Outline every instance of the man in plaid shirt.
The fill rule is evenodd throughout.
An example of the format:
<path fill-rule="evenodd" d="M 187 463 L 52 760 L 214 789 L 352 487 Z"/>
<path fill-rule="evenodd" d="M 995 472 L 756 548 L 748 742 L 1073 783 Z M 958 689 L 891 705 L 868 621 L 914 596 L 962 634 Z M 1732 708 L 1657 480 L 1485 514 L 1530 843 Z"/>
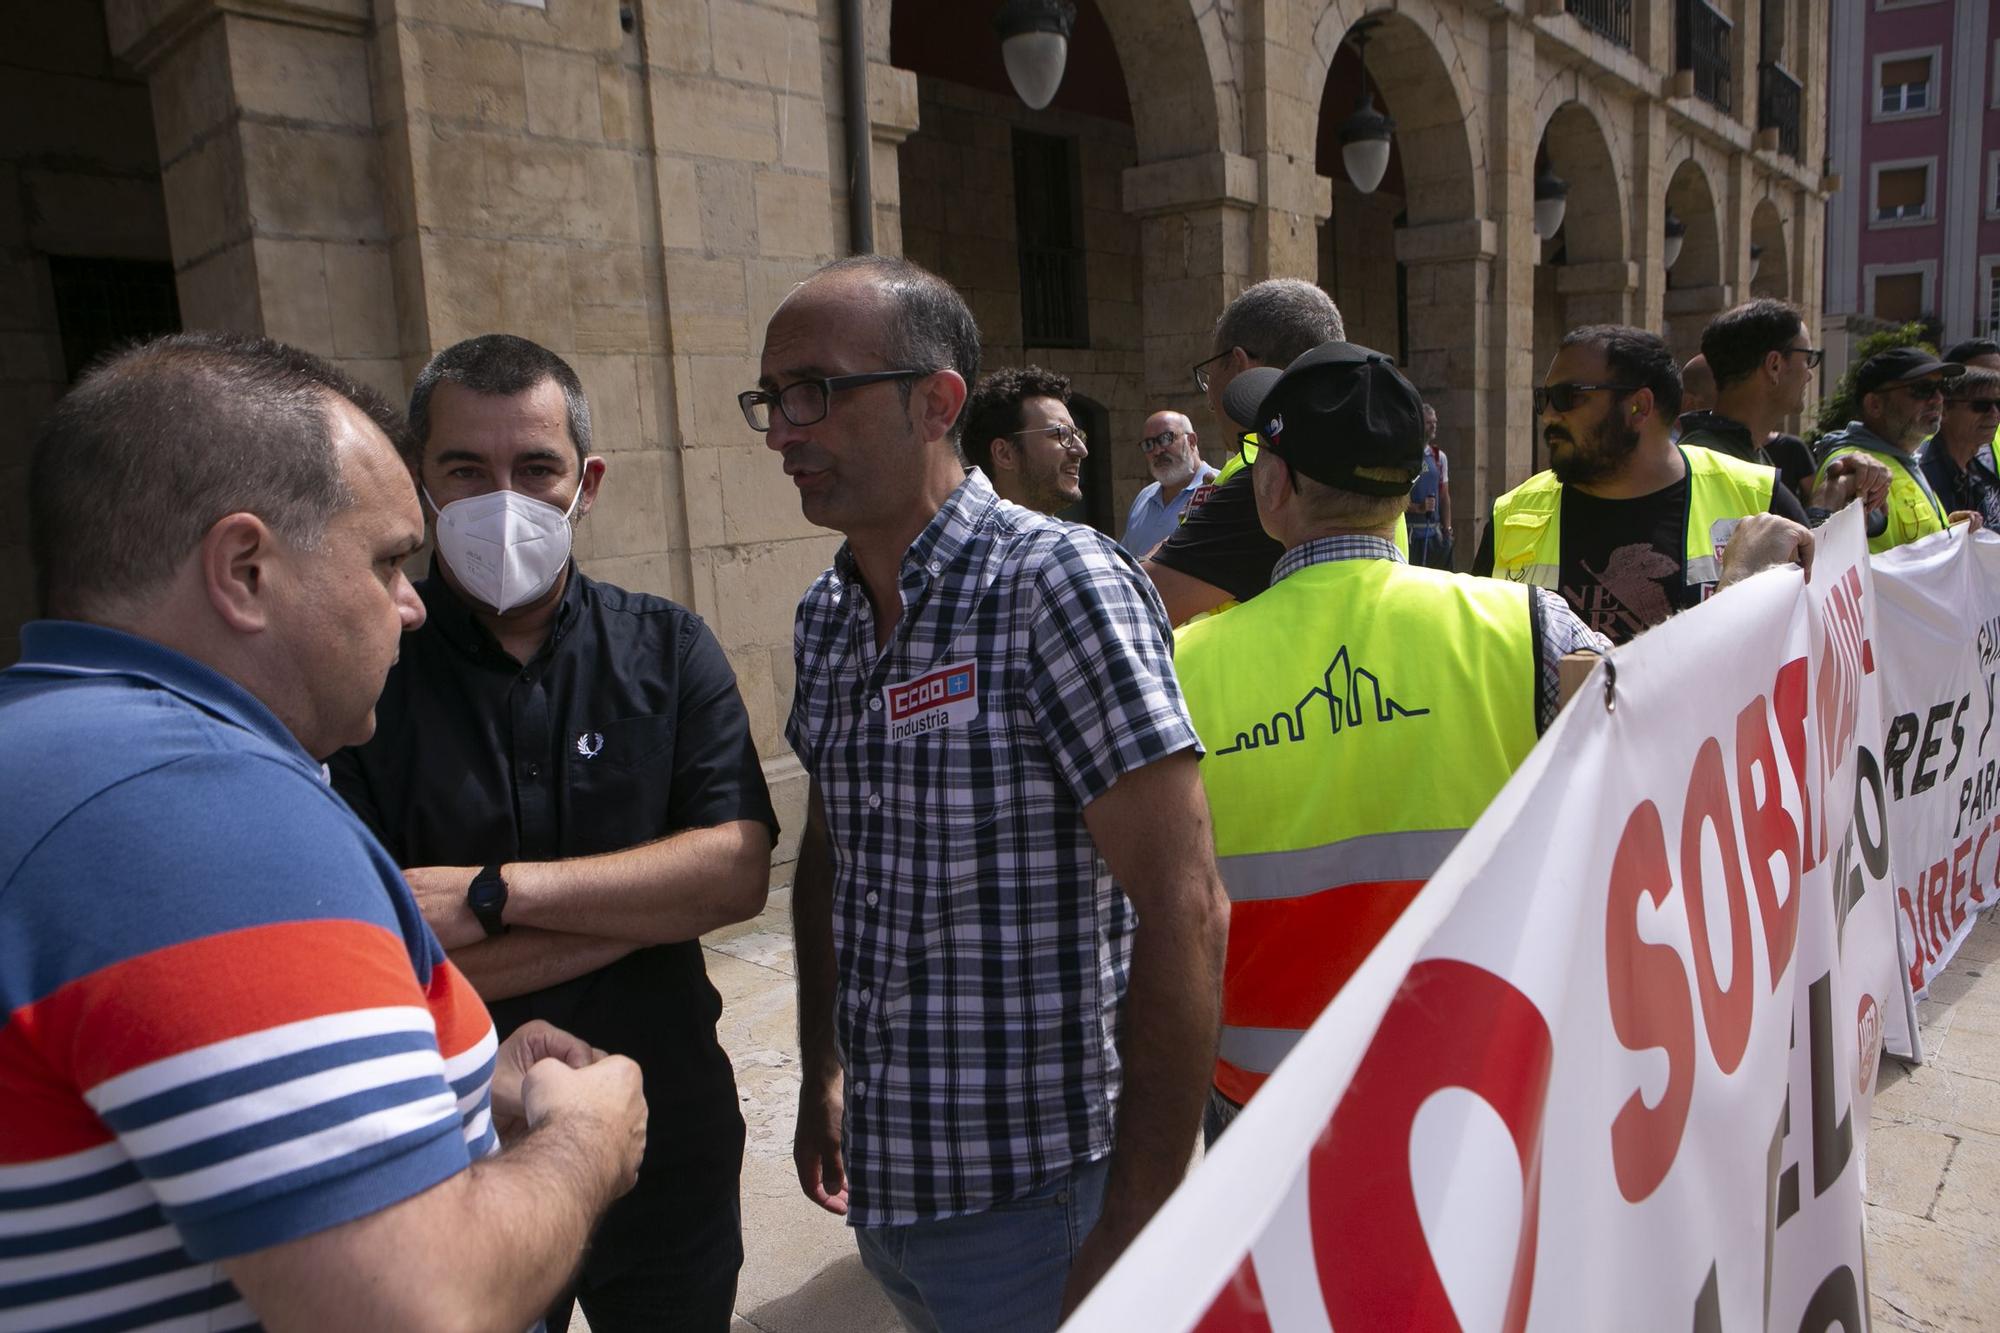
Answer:
<path fill-rule="evenodd" d="M 747 420 L 781 456 L 809 520 L 847 535 L 834 563 L 801 599 L 795 630 L 797 689 L 786 735 L 813 779 L 794 892 L 803 1081 L 794 1158 L 807 1196 L 857 1227 L 861 1255 L 912 1328 L 1053 1328 L 1116 1258 L 1179 1181 L 1195 1137 L 1215 1045 L 1226 908 L 1197 770 L 1198 744 L 1172 672 L 1170 631 L 1159 599 L 1133 561 L 1102 535 L 1004 503 L 957 452 L 958 423 L 979 358 L 978 330 L 962 299 L 942 280 L 900 259 L 866 256 L 829 264 L 791 294 L 768 324 L 758 389 L 740 396 Z"/>

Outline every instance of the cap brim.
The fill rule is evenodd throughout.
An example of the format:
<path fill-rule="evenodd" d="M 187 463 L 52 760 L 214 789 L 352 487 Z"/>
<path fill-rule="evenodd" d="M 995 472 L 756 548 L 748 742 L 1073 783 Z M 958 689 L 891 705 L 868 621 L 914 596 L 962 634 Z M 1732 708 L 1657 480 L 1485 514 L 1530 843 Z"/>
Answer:
<path fill-rule="evenodd" d="M 1272 388 L 1285 372 L 1275 367 L 1254 367 L 1236 375 L 1222 391 L 1222 403 L 1225 413 L 1237 426 L 1246 431 L 1259 430 L 1259 409 Z"/>

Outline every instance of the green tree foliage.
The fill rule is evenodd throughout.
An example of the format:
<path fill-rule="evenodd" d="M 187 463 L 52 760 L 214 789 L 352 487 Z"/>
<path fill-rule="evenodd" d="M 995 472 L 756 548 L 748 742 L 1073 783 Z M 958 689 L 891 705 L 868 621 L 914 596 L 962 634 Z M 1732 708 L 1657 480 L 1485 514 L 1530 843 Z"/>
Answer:
<path fill-rule="evenodd" d="M 1920 320 L 1868 335 L 1856 343 L 1850 355 L 1849 366 L 1831 393 L 1822 400 L 1817 418 L 1817 433 L 1822 434 L 1843 428 L 1851 421 L 1860 419 L 1859 405 L 1854 386 L 1855 372 L 1867 359 L 1889 349 L 1905 346 L 1918 346 L 1936 355 L 1939 332 L 1935 320 Z"/>

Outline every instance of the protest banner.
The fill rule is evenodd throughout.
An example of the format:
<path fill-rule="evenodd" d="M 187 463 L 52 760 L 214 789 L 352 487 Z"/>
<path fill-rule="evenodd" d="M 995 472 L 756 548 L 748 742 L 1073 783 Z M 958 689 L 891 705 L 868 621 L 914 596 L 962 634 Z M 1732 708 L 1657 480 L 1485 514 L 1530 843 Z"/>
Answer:
<path fill-rule="evenodd" d="M 1884 1017 L 1899 988 L 1882 822 L 1856 821 L 1857 804 L 1873 800 L 1859 741 L 1880 734 L 1870 629 L 1874 606 L 1858 509 L 1822 528 L 1813 578 L 1769 572 L 1617 649 L 1221 1141 L 1073 1317 L 1071 1330 L 1578 1329 L 1860 1328 L 1865 1304 L 1861 1164 Z"/>
<path fill-rule="evenodd" d="M 1876 659 L 1881 680 L 1883 733 L 1878 753 L 1889 813 L 1891 863 L 1902 958 L 1912 999 L 1921 999 L 1973 927 L 1977 914 L 2000 901 L 2000 729 L 1995 726 L 1996 678 L 2000 678 L 2000 536 L 1960 532 L 1935 535 L 1876 557 L 1873 571 L 1879 597 Z"/>

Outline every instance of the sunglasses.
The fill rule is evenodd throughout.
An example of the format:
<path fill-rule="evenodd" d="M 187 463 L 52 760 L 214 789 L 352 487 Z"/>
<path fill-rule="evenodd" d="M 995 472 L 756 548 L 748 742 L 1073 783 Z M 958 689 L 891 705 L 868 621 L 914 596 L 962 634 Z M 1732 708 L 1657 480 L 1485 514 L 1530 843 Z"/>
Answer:
<path fill-rule="evenodd" d="M 1156 435 L 1142 438 L 1139 443 L 1142 453 L 1148 456 L 1162 449 L 1170 447 L 1181 433 L 1175 430 L 1167 430 Z"/>
<path fill-rule="evenodd" d="M 1925 381 L 1888 386 L 1894 390 L 1907 394 L 1912 400 L 1921 402 L 1941 399 L 1944 394 L 1943 381 Z"/>
<path fill-rule="evenodd" d="M 1539 416 L 1551 409 L 1558 413 L 1568 413 L 1577 407 L 1586 393 L 1602 390 L 1614 390 L 1623 393 L 1632 392 L 1643 386 L 1615 382 L 1595 383 L 1564 382 L 1533 388 L 1533 407 L 1535 415 Z"/>
<path fill-rule="evenodd" d="M 1966 399 L 1949 399 L 1950 406 L 1968 408 L 1979 414 L 1984 414 L 2000 412 L 2000 400 L 1990 399 Z"/>

